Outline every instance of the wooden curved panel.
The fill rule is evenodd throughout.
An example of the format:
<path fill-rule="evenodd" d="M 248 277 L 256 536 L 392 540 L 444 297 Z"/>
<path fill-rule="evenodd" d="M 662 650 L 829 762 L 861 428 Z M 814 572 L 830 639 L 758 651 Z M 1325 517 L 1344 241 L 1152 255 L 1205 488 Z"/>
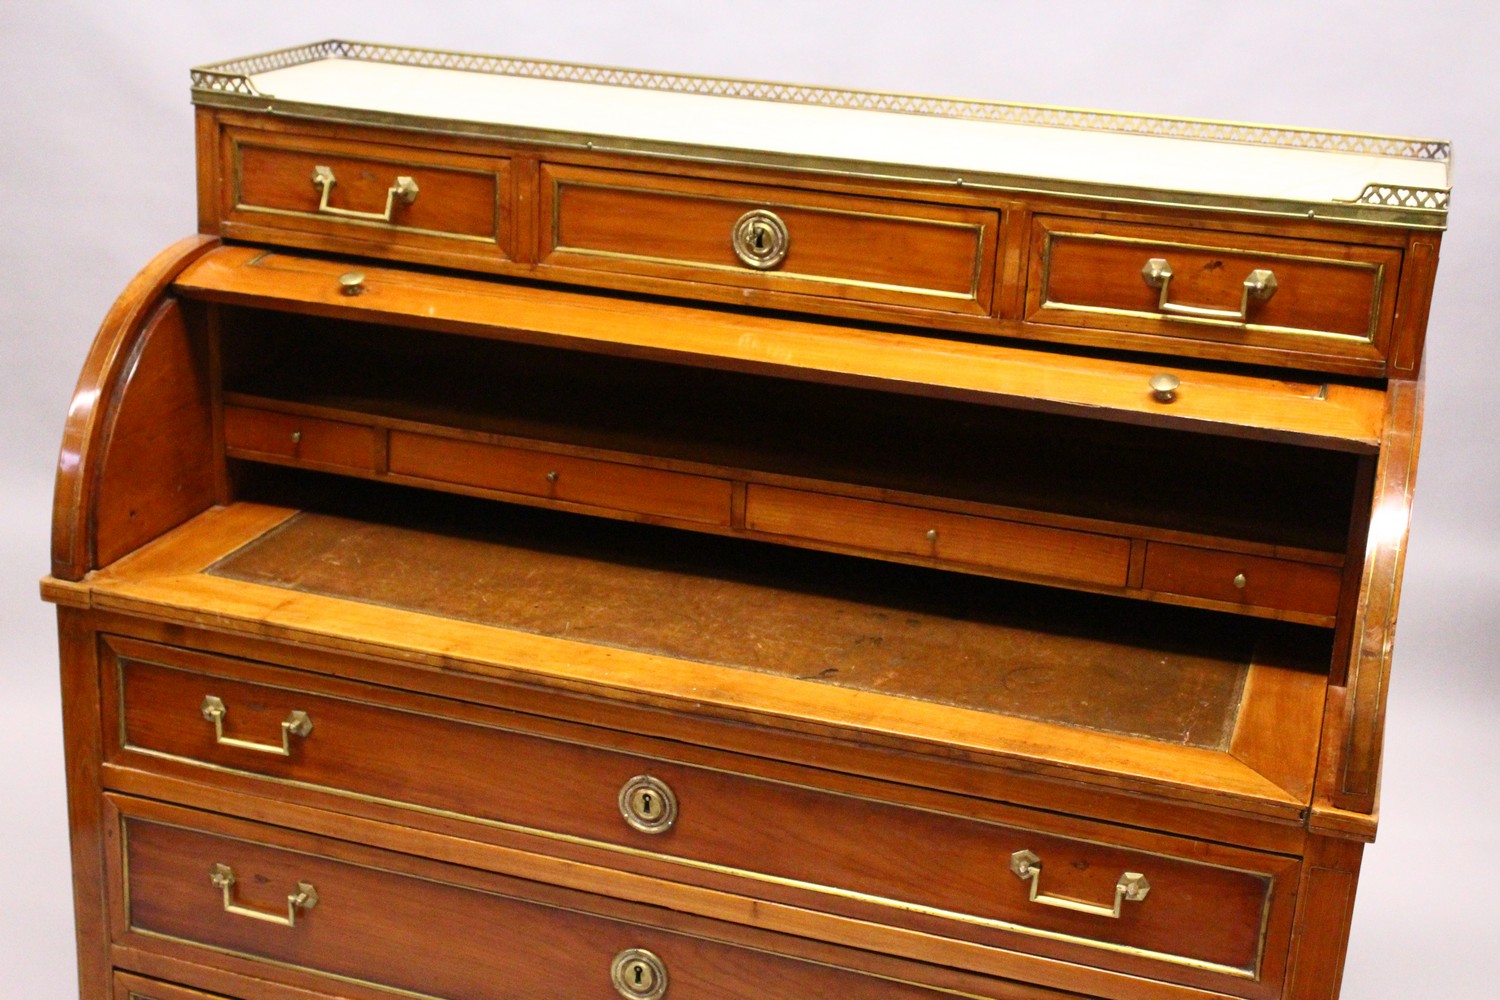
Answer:
<path fill-rule="evenodd" d="M 163 322 L 176 324 L 153 353 L 164 351 L 166 341 L 186 336 L 175 306 L 170 322 L 160 312 L 164 291 L 180 270 L 219 243 L 213 238 L 195 235 L 173 244 L 152 260 L 127 286 L 104 319 L 86 361 L 70 405 L 59 458 L 54 497 L 52 552 L 52 576 L 76 581 L 101 563 L 97 517 L 109 441 L 118 435 L 132 436 L 138 423 L 167 417 L 177 409 L 169 404 L 131 403 L 125 421 L 118 419 L 127 396 L 149 395 L 128 390 L 153 331 L 164 329 Z M 155 500 L 137 507 L 137 521 L 143 506 L 150 514 L 141 524 L 156 524 L 158 533 L 186 498 L 164 507 Z M 162 456 L 139 440 L 129 450 L 144 472 L 160 475 Z M 142 529 L 122 533 L 114 523 L 108 523 L 104 554 L 120 554 L 120 548 Z M 110 479 L 112 489 L 119 484 L 127 460 L 123 450 Z"/>

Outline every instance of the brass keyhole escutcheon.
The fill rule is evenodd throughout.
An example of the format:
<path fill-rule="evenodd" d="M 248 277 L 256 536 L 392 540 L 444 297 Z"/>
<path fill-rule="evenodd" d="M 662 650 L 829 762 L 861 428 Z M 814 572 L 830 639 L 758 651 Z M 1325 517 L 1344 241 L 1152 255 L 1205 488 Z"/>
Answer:
<path fill-rule="evenodd" d="M 789 232 L 783 220 L 773 212 L 761 208 L 746 213 L 737 220 L 732 230 L 731 245 L 738 259 L 745 265 L 760 270 L 772 269 L 784 261 L 789 245 Z"/>
<path fill-rule="evenodd" d="M 676 796 L 665 782 L 647 775 L 638 775 L 628 780 L 622 787 L 618 798 L 620 811 L 624 819 L 632 828 L 645 833 L 661 833 L 671 828 L 677 817 L 677 803 Z"/>
<path fill-rule="evenodd" d="M 667 972 L 661 959 L 646 949 L 630 948 L 617 954 L 611 964 L 611 980 L 617 991 L 629 1000 L 659 1000 L 667 993 L 668 981 Z"/>

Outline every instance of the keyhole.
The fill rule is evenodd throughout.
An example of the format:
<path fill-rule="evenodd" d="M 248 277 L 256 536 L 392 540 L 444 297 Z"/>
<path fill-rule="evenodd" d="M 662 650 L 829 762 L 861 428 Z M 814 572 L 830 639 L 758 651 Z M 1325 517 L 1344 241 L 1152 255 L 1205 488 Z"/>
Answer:
<path fill-rule="evenodd" d="M 639 987 L 643 985 L 644 981 L 644 967 L 640 964 L 636 964 L 634 971 L 634 976 L 635 984 Z"/>
<path fill-rule="evenodd" d="M 766 234 L 764 226 L 758 225 L 754 227 L 753 236 L 753 243 L 756 250 L 762 253 L 766 252 Z"/>
<path fill-rule="evenodd" d="M 650 819 L 655 817 L 655 810 L 652 797 L 650 792 L 643 792 L 641 798 L 641 805 L 640 810 L 642 815 L 646 818 Z M 639 976 L 639 969 L 637 975 Z"/>

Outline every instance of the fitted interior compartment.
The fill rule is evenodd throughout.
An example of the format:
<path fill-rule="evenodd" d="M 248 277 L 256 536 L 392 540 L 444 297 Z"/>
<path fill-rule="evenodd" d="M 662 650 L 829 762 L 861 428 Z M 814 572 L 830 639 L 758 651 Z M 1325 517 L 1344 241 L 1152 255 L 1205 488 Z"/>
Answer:
<path fill-rule="evenodd" d="M 1318 690 L 1331 650 L 1328 630 L 1033 586 L 397 487 L 344 488 L 335 477 L 263 468 L 242 486 L 249 500 L 268 495 L 295 502 L 302 512 L 211 566 L 214 576 L 597 645 L 1199 748 L 1228 751 L 1241 725 L 1249 675 L 1259 667 L 1303 675 L 1308 691 Z M 1294 731 L 1317 720 L 1287 718 L 1279 723 Z"/>
<path fill-rule="evenodd" d="M 225 399 L 231 405 L 282 408 L 316 416 L 561 445 L 618 460 L 635 460 L 741 478 L 789 477 L 803 482 L 844 484 L 953 502 L 1211 537 L 1222 542 L 1300 550 L 1297 557 L 1335 565 L 1343 560 L 1359 459 L 1345 452 L 852 388 L 253 309 L 225 308 L 222 321 Z"/>

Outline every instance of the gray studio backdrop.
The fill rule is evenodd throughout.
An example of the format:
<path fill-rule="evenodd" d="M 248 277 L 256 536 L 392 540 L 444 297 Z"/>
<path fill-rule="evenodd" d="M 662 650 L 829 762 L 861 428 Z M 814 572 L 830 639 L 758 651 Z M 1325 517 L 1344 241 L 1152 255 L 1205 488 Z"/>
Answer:
<path fill-rule="evenodd" d="M 1500 579 L 1497 454 L 1500 281 L 1493 247 L 1500 238 L 1500 77 L 1494 55 L 1500 20 L 1492 3 L 1111 2 L 774 2 L 551 0 L 408 4 L 377 2 L 39 2 L 0 0 L 0 498 L 0 950 L 7 996 L 54 1000 L 76 996 L 52 614 L 37 599 L 36 581 L 46 570 L 52 468 L 69 394 L 95 328 L 115 294 L 151 255 L 195 225 L 188 66 L 330 36 L 712 74 L 1447 138 L 1456 142 L 1456 190 L 1429 335 L 1426 433 L 1391 698 L 1380 840 L 1366 855 L 1344 996 L 1351 1000 L 1500 998 L 1493 914 L 1500 905 L 1500 882 L 1489 876 L 1500 850 L 1500 752 L 1493 721 L 1500 712 L 1496 592 Z"/>

